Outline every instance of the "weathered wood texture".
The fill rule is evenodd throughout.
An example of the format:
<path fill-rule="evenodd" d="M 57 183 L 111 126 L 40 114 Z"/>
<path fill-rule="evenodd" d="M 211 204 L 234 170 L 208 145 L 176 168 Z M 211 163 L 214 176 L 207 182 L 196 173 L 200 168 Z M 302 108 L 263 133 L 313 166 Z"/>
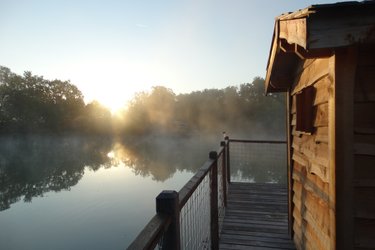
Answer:
<path fill-rule="evenodd" d="M 361 249 L 375 249 L 375 239 L 374 235 L 375 229 L 375 62 L 374 58 L 375 52 L 375 47 L 373 46 L 363 46 L 359 48 L 358 62 L 356 74 L 356 84 L 354 90 L 354 178 L 353 182 L 354 188 L 354 243 L 356 248 Z"/>
<path fill-rule="evenodd" d="M 341 47 L 351 45 L 358 42 L 367 43 L 375 42 L 374 27 L 375 17 L 373 14 L 375 8 L 373 4 L 366 5 L 360 4 L 352 6 L 337 5 L 330 9 L 326 7 L 320 8 L 316 6 L 312 6 L 306 9 L 290 14 L 288 14 L 278 17 L 280 30 L 279 38 L 284 39 L 290 44 L 296 44 L 308 50 L 315 50 L 319 49 Z"/>
<path fill-rule="evenodd" d="M 291 90 L 292 105 L 290 110 L 292 119 L 291 128 L 292 138 L 290 148 L 292 153 L 293 179 L 293 223 L 294 243 L 298 249 L 332 249 L 332 229 L 333 227 L 330 212 L 334 211 L 334 202 L 332 201 L 330 188 L 331 176 L 330 161 L 329 106 L 329 102 L 332 98 L 333 79 L 331 67 L 332 56 L 331 58 L 313 59 L 306 59 L 296 70 L 295 81 Z M 303 114 L 297 113 L 296 102 L 296 95 L 308 87 L 313 87 L 316 91 L 310 108 L 313 110 L 313 128 L 312 133 L 304 133 L 296 128 L 297 115 L 302 116 L 298 119 L 304 119 Z"/>
<path fill-rule="evenodd" d="M 294 245 L 288 234 L 288 216 L 287 193 L 287 189 L 286 185 L 272 184 L 236 183 L 231 183 L 229 187 L 228 205 L 226 209 L 223 227 L 220 237 L 220 242 L 219 249 L 225 250 L 246 249 L 295 249 Z"/>

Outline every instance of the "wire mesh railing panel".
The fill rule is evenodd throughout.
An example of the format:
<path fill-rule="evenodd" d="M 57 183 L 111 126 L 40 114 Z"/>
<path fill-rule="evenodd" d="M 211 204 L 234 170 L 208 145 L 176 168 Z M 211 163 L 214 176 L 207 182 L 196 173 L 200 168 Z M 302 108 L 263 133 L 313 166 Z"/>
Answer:
<path fill-rule="evenodd" d="M 217 169 L 218 177 L 218 210 L 219 230 L 219 235 L 221 232 L 221 230 L 224 219 L 225 213 L 224 194 L 223 176 L 223 172 L 225 169 L 223 162 L 223 154 L 220 154 L 220 156 L 217 161 L 217 165 L 218 171 Z"/>
<path fill-rule="evenodd" d="M 276 183 L 285 184 L 287 179 L 286 176 L 287 152 L 286 143 L 257 142 L 237 141 L 230 141 L 230 153 L 231 181 L 238 182 L 270 183 Z"/>
<path fill-rule="evenodd" d="M 181 249 L 191 250 L 198 249 L 211 249 L 210 226 L 210 178 L 208 174 L 207 174 L 183 207 L 180 212 L 180 231 L 181 235 L 180 239 L 181 243 Z"/>

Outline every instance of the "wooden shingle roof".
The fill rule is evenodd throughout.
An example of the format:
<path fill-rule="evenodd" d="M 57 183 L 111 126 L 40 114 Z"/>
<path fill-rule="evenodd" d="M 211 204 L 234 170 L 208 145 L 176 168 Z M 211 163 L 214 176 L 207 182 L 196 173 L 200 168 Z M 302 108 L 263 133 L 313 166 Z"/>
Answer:
<path fill-rule="evenodd" d="M 276 18 L 273 37 L 267 66 L 266 83 L 266 92 L 279 92 L 286 91 L 293 81 L 293 73 L 299 61 L 306 58 L 323 57 L 330 56 L 336 48 L 348 46 L 355 44 L 368 43 L 375 43 L 375 1 L 365 1 L 363 2 L 346 2 L 333 4 L 313 5 L 304 9 L 282 15 Z"/>

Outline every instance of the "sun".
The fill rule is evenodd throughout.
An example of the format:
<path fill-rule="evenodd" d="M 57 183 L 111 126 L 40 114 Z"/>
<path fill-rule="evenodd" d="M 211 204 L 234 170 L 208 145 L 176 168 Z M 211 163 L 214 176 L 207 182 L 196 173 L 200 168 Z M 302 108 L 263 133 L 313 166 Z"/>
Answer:
<path fill-rule="evenodd" d="M 118 114 L 125 109 L 126 109 L 128 102 L 129 104 L 130 98 L 124 98 L 124 96 L 118 96 L 115 94 L 114 94 L 109 97 L 104 98 L 99 98 L 99 102 L 104 106 L 109 109 L 113 116 L 114 115 Z"/>
<path fill-rule="evenodd" d="M 157 80 L 153 79 L 152 69 L 148 68 L 143 65 L 139 65 L 135 62 L 126 61 L 113 59 L 113 60 L 102 58 L 100 61 L 99 59 L 85 63 L 81 63 L 81 67 L 73 77 L 74 82 L 80 83 L 80 88 L 87 100 L 96 100 L 109 109 L 113 115 L 124 109 L 137 93 L 149 90 Z"/>

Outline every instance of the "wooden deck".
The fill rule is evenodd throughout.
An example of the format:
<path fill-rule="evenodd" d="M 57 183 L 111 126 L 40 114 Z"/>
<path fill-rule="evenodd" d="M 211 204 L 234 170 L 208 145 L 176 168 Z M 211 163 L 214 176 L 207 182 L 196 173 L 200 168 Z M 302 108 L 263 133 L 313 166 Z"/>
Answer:
<path fill-rule="evenodd" d="M 219 248 L 223 250 L 248 249 L 260 249 L 264 250 L 269 249 L 296 249 L 288 234 L 287 196 L 287 188 L 278 184 L 265 184 L 243 183 L 231 183 L 229 187 L 228 204 L 226 209 L 223 227 L 220 237 L 220 243 Z"/>

